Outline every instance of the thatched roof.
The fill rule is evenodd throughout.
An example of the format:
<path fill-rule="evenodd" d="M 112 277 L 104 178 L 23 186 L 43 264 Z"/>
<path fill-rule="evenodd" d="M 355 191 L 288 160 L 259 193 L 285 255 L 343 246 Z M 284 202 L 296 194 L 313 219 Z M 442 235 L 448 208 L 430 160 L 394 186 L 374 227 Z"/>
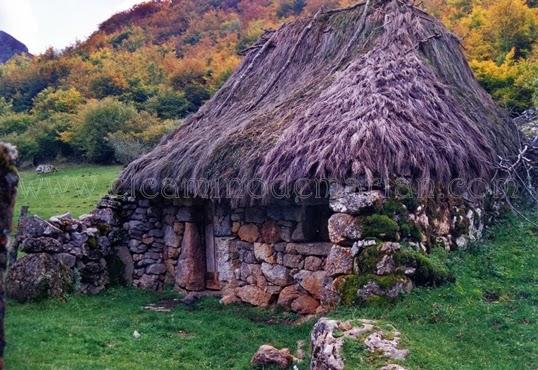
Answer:
<path fill-rule="evenodd" d="M 443 185 L 454 179 L 490 178 L 497 156 L 513 153 L 519 145 L 516 128 L 475 80 L 462 52 L 459 40 L 438 21 L 404 0 L 369 0 L 350 8 L 318 12 L 314 17 L 297 20 L 264 37 L 247 54 L 241 66 L 211 100 L 152 151 L 129 165 L 118 182 L 118 190 L 129 190 L 139 186 L 148 178 L 160 182 L 167 177 L 179 183 L 191 179 L 217 180 L 254 178 L 273 184 L 291 184 L 298 179 L 330 178 L 341 181 L 351 177 L 386 180 L 395 177 L 406 177 L 425 185 Z"/>

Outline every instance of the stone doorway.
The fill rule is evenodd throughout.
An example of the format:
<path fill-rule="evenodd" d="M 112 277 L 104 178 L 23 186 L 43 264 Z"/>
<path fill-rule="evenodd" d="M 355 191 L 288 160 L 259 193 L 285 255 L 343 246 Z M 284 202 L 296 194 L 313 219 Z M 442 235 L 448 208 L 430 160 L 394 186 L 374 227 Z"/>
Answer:
<path fill-rule="evenodd" d="M 207 202 L 202 205 L 193 208 L 193 215 L 192 222 L 186 222 L 185 227 L 184 234 L 181 245 L 181 250 L 176 269 L 176 275 L 175 279 L 177 287 L 189 291 L 220 290 L 217 270 L 215 250 L 213 218 L 214 212 L 211 202 Z"/>
<path fill-rule="evenodd" d="M 206 263 L 205 284 L 206 289 L 211 290 L 220 290 L 215 244 L 214 216 L 215 216 L 214 206 L 212 202 L 207 202 L 204 208 L 203 223 L 203 241 L 205 252 Z"/>

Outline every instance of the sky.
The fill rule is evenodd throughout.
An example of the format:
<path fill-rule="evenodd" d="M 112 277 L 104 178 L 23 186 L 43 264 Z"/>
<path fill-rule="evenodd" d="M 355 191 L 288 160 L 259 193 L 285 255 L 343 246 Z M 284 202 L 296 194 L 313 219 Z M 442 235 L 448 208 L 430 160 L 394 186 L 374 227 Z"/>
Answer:
<path fill-rule="evenodd" d="M 40 54 L 50 47 L 60 50 L 72 44 L 78 40 L 83 40 L 96 30 L 99 24 L 117 12 L 128 9 L 134 5 L 144 0 L 0 0 L 0 30 L 5 31 L 26 45 L 32 54 Z"/>

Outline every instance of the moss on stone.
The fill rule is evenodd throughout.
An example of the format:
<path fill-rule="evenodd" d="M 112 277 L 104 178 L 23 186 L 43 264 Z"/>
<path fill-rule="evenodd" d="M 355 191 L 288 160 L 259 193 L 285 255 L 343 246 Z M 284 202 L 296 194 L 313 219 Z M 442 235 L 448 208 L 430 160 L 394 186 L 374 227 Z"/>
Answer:
<path fill-rule="evenodd" d="M 349 306 L 358 303 L 357 291 L 361 288 L 368 283 L 370 275 L 348 275 L 345 279 L 342 285 L 340 286 L 339 291 L 341 299 L 341 304 Z"/>
<path fill-rule="evenodd" d="M 370 274 L 365 274 L 363 275 L 350 275 L 346 277 L 344 283 L 340 286 L 339 291 L 341 299 L 341 304 L 349 306 L 360 303 L 366 304 L 366 305 L 383 303 L 384 304 L 393 300 L 386 296 L 371 295 L 365 301 L 359 302 L 357 291 L 362 288 L 370 282 L 375 283 L 384 290 L 388 290 L 406 278 L 403 274 L 393 274 L 381 276 Z"/>
<path fill-rule="evenodd" d="M 416 194 L 411 185 L 407 184 L 399 183 L 394 184 L 395 190 L 395 198 L 399 200 L 403 204 L 409 212 L 413 212 L 417 209 L 419 205 L 418 198 Z"/>
<path fill-rule="evenodd" d="M 386 215 L 389 216 L 401 216 L 408 215 L 408 213 L 407 209 L 404 204 L 400 201 L 396 199 L 392 198 L 385 200 L 381 213 Z"/>
<path fill-rule="evenodd" d="M 381 215 L 385 215 L 393 220 L 398 224 L 401 236 L 401 237 L 417 241 L 421 240 L 421 232 L 419 228 L 414 223 L 409 220 L 409 211 L 406 205 L 402 199 L 391 198 L 384 201 L 383 207 L 379 211 Z"/>
<path fill-rule="evenodd" d="M 98 241 L 96 237 L 94 236 L 92 236 L 88 238 L 87 243 L 88 247 L 92 250 L 98 249 Z"/>
<path fill-rule="evenodd" d="M 365 274 L 374 273 L 376 270 L 376 266 L 380 259 L 381 259 L 381 255 L 379 251 L 379 246 L 378 244 L 365 248 L 356 258 L 356 264 L 358 267 L 360 273 Z"/>
<path fill-rule="evenodd" d="M 378 238 L 384 240 L 398 240 L 398 233 L 400 229 L 398 223 L 388 216 L 380 214 L 375 214 L 366 218 L 364 226 L 364 236 L 369 237 Z"/>
<path fill-rule="evenodd" d="M 448 269 L 443 257 L 439 255 L 441 251 L 436 254 L 435 252 L 430 255 L 426 255 L 420 252 L 408 248 L 404 248 L 394 254 L 395 263 L 399 266 L 416 266 L 416 271 L 413 277 L 413 281 L 418 285 L 433 286 L 437 286 L 448 282 L 453 281 L 453 277 Z"/>
<path fill-rule="evenodd" d="M 456 221 L 454 227 L 453 235 L 454 237 L 458 237 L 462 235 L 465 235 L 469 233 L 470 225 L 470 221 L 466 215 L 464 214 L 458 214 L 456 217 Z"/>
<path fill-rule="evenodd" d="M 421 239 L 422 234 L 418 226 L 411 222 L 403 221 L 402 220 L 399 224 L 401 235 L 402 237 L 413 240 L 418 241 L 422 240 Z"/>
<path fill-rule="evenodd" d="M 407 278 L 404 275 L 400 274 L 388 274 L 390 275 L 385 275 L 381 276 L 375 275 L 372 276 L 371 281 L 375 282 L 381 287 L 384 289 L 389 289 L 391 288 L 398 283 L 403 281 Z"/>

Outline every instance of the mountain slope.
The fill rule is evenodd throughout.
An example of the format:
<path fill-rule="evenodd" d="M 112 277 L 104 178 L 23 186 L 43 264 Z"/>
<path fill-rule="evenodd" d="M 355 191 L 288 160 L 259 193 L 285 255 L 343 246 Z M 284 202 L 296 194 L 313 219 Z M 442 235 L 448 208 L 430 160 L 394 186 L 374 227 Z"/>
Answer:
<path fill-rule="evenodd" d="M 28 48 L 24 44 L 13 37 L 4 31 L 0 31 L 0 63 L 4 63 L 12 57 L 17 54 L 28 54 Z"/>

